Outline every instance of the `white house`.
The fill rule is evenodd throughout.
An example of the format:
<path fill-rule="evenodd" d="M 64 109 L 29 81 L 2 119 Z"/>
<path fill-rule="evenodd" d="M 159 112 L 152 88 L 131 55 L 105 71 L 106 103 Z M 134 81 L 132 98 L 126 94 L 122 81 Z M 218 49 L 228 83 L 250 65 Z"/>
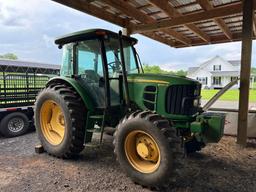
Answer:
<path fill-rule="evenodd" d="M 236 60 L 230 61 L 228 61 L 218 56 L 215 57 L 201 64 L 197 67 L 189 67 L 187 77 L 198 80 L 202 84 L 202 88 L 214 89 L 218 89 L 222 88 L 230 82 L 240 76 L 240 61 Z M 251 81 L 250 85 L 252 89 L 255 76 L 251 76 Z M 234 88 L 239 88 L 239 82 L 233 87 Z"/>

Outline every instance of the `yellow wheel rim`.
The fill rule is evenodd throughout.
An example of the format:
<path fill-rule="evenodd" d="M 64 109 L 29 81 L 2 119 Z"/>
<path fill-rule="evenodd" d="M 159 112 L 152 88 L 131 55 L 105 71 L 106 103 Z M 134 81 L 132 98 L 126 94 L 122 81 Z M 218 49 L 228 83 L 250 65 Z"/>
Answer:
<path fill-rule="evenodd" d="M 61 108 L 57 103 L 52 100 L 46 100 L 43 104 L 40 111 L 40 119 L 41 129 L 43 134 L 47 141 L 53 145 L 59 145 L 62 141 L 64 139 L 65 129 L 65 121 L 63 113 Z"/>
<path fill-rule="evenodd" d="M 137 170 L 143 173 L 152 173 L 157 170 L 160 164 L 160 161 L 161 157 L 159 148 L 157 144 L 157 143 L 152 136 L 145 132 L 144 131 L 136 130 L 137 131 L 133 131 L 128 134 L 125 140 L 125 153 L 128 160 L 131 165 Z"/>

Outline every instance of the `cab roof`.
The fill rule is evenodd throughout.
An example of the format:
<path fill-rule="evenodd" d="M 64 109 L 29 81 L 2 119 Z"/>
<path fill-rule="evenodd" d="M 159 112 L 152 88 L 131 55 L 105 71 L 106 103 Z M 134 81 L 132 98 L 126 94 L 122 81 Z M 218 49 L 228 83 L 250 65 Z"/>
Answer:
<path fill-rule="evenodd" d="M 68 43 L 80 41 L 91 39 L 104 37 L 106 36 L 114 38 L 118 38 L 118 33 L 113 32 L 105 29 L 88 29 L 90 30 L 85 30 L 72 33 L 65 35 L 60 37 L 55 40 L 55 43 L 59 45 L 63 45 Z M 123 35 L 123 39 L 126 40 L 131 41 L 133 45 L 137 43 L 137 39 Z"/>

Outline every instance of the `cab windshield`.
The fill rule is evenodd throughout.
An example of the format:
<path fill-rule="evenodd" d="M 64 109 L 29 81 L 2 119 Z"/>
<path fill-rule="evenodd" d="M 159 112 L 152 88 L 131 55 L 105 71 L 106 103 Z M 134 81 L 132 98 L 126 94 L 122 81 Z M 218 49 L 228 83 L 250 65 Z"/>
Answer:
<path fill-rule="evenodd" d="M 120 53 L 119 40 L 115 38 L 108 38 L 110 39 L 104 41 L 106 52 L 107 61 L 110 77 L 112 72 L 112 74 L 119 73 L 121 70 L 121 57 Z M 123 45 L 124 57 L 126 68 L 127 74 L 136 74 L 140 72 L 137 60 L 135 51 L 130 42 L 128 41 L 123 41 Z"/>
<path fill-rule="evenodd" d="M 76 47 L 77 53 L 77 69 L 76 73 L 79 75 L 84 72 L 84 70 L 88 69 L 93 70 L 103 76 L 103 69 L 102 55 L 100 47 L 100 41 L 95 39 L 90 40 L 79 41 Z M 121 64 L 121 60 L 119 42 L 118 38 L 111 38 L 104 40 L 104 44 L 106 53 L 106 61 L 108 69 L 109 75 L 110 77 L 116 76 L 122 72 Z M 141 72 L 137 58 L 136 52 L 130 41 L 124 40 L 123 45 L 124 56 L 127 74 L 136 74 Z M 63 46 L 63 55 L 61 71 L 61 75 L 69 76 L 75 73 L 74 68 L 72 63 L 73 61 L 73 50 L 75 43 L 71 43 Z"/>

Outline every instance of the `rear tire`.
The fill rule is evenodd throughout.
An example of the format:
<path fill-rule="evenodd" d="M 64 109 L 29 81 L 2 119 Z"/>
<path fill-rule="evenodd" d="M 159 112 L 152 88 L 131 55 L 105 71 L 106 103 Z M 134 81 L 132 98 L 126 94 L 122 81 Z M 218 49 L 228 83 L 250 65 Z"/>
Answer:
<path fill-rule="evenodd" d="M 172 176 L 174 176 L 176 171 L 177 164 L 181 161 L 177 158 L 181 157 L 181 141 L 176 135 L 176 130 L 170 126 L 170 122 L 159 115 L 149 111 L 138 111 L 123 119 L 117 127 L 117 129 L 114 135 L 114 139 L 115 153 L 119 162 L 121 167 L 134 182 L 144 186 L 156 188 L 160 189 L 164 187 L 165 188 L 169 186 Z M 144 146 L 140 147 L 141 151 L 138 150 L 141 143 L 140 138 L 145 139 L 147 150 Z M 132 133 L 134 135 L 136 142 L 126 144 L 131 136 Z M 154 158 L 158 156 L 154 153 L 148 153 L 148 151 L 155 151 L 157 148 L 159 158 Z M 148 156 L 146 158 L 140 155 L 145 152 Z M 129 156 L 128 152 L 134 150 L 135 152 Z M 127 150 L 128 145 L 128 149 L 133 147 L 135 149 Z M 145 135 L 140 136 L 141 132 Z M 151 157 L 155 159 L 147 159 Z"/>
<path fill-rule="evenodd" d="M 29 131 L 29 121 L 28 117 L 24 114 L 20 112 L 14 112 L 5 116 L 2 120 L 0 124 L 0 132 L 3 136 L 8 137 L 14 137 L 22 135 Z"/>
<path fill-rule="evenodd" d="M 56 84 L 54 85 L 50 85 L 41 91 L 38 96 L 35 105 L 35 116 L 34 116 L 37 133 L 43 147 L 48 153 L 54 156 L 62 158 L 70 158 L 80 153 L 84 149 L 85 127 L 85 123 L 86 111 L 82 100 L 72 87 L 64 84 Z M 60 115 L 54 118 L 54 116 L 56 105 L 59 111 Z M 48 102 L 54 106 L 52 108 L 48 106 L 49 110 L 45 107 Z M 58 136 L 59 137 L 53 135 L 54 130 Z M 51 120 L 47 120 L 48 117 Z M 45 124 L 45 118 L 47 122 Z M 65 130 L 61 130 L 62 127 Z"/>

